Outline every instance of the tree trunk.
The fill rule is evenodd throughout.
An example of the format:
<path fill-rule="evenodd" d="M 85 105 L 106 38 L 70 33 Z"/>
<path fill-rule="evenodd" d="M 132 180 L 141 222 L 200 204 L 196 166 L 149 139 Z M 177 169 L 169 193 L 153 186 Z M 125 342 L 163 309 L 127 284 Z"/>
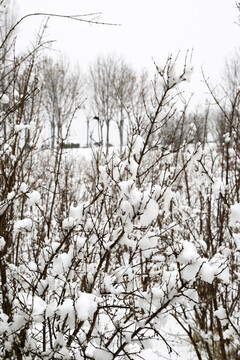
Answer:
<path fill-rule="evenodd" d="M 124 121 L 122 118 L 120 121 L 119 133 L 120 141 L 120 152 L 122 152 L 123 146 L 123 133 Z"/>
<path fill-rule="evenodd" d="M 55 124 L 53 120 L 51 123 L 51 148 L 53 149 L 55 145 Z"/>
<path fill-rule="evenodd" d="M 106 123 L 106 155 L 108 155 L 109 145 L 109 138 L 110 124 L 110 120 L 107 120 Z"/>

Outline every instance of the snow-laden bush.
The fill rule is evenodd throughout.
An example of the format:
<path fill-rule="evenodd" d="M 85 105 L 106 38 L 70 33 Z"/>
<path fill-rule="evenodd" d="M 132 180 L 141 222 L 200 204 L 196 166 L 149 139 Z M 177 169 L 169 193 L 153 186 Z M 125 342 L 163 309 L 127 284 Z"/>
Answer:
<path fill-rule="evenodd" d="M 41 73 L 35 51 L 21 62 L 22 73 L 16 58 L 3 81 L 7 81 L 4 91 L 10 102 L 2 101 L 0 144 L 1 177 L 0 230 L 0 358 L 5 359 L 142 359 L 146 353 L 153 358 L 161 355 L 163 341 L 169 352 L 173 351 L 164 330 L 166 323 L 173 317 L 187 334 L 198 359 L 236 359 L 239 345 L 239 319 L 238 315 L 239 277 L 239 191 L 239 167 L 222 166 L 227 158 L 216 149 L 199 144 L 190 145 L 183 141 L 173 148 L 162 145 L 162 130 L 167 121 L 177 114 L 174 106 L 175 92 L 189 77 L 192 70 L 185 65 L 178 74 L 175 63 L 170 57 L 164 67 L 158 69 L 150 102 L 143 98 L 145 112 L 132 121 L 128 134 L 128 142 L 122 153 L 113 150 L 106 156 L 103 148 L 94 149 L 89 163 L 64 151 L 61 137 L 58 147 L 52 151 L 38 149 L 38 141 L 42 100 L 41 85 Z M 239 166 L 239 155 L 233 145 L 231 155 Z M 16 99 L 15 90 L 23 95 Z M 28 117 L 29 125 L 23 122 Z"/>

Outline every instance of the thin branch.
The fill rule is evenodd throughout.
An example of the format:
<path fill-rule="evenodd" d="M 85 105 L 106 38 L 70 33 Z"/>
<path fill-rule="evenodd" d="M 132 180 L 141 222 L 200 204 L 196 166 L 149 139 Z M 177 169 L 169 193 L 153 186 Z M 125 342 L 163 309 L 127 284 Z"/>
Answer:
<path fill-rule="evenodd" d="M 101 25 L 116 26 L 120 26 L 121 24 L 112 23 L 96 21 L 94 20 L 88 20 L 80 18 L 77 16 L 65 15 L 50 13 L 38 12 L 40 13 L 32 13 L 25 15 L 19 20 L 15 23 L 8 32 L 6 36 L 1 45 L 1 47 L 3 47 L 7 41 L 9 37 L 15 30 L 21 22 L 27 18 L 37 16 L 43 16 L 59 18 L 63 18 L 80 22 L 91 24 Z M 85 14 L 81 17 L 95 15 L 97 14 Z"/>

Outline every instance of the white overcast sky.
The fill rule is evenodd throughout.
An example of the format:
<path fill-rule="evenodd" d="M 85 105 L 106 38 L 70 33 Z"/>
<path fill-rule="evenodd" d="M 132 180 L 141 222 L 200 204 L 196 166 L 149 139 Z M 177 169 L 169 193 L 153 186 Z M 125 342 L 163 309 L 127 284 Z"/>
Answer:
<path fill-rule="evenodd" d="M 185 50 L 194 48 L 193 61 L 197 76 L 194 81 L 199 81 L 202 66 L 205 73 L 213 79 L 220 78 L 226 56 L 239 46 L 240 28 L 236 23 L 238 19 L 238 13 L 234 0 L 103 0 L 15 0 L 20 16 L 27 13 L 46 12 L 69 15 L 83 14 L 95 12 L 101 12 L 100 21 L 118 23 L 122 26 L 109 26 L 91 25 L 69 21 L 64 19 L 50 19 L 47 38 L 56 40 L 54 48 L 59 49 L 68 55 L 73 61 L 78 60 L 83 69 L 100 53 L 109 53 L 114 52 L 122 55 L 129 61 L 138 68 L 145 67 L 153 69 L 152 57 L 157 63 L 164 63 L 169 52 L 176 54 L 180 51 L 184 59 Z M 24 21 L 19 34 L 19 46 L 24 48 L 29 42 L 30 36 L 33 36 L 38 28 L 40 19 L 35 18 Z"/>

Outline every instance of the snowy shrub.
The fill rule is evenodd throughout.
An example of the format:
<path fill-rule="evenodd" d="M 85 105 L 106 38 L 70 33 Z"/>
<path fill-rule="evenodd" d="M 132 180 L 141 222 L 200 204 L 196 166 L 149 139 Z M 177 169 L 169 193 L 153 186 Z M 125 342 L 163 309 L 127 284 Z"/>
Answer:
<path fill-rule="evenodd" d="M 198 359 L 237 359 L 239 344 L 239 249 L 240 245 L 238 220 L 239 212 L 239 156 L 234 145 L 228 155 L 207 146 L 189 144 L 183 139 L 175 148 L 163 146 L 163 128 L 175 115 L 182 119 L 175 107 L 175 93 L 189 78 L 193 68 L 185 64 L 182 71 L 177 70 L 175 61 L 169 58 L 164 67 L 158 68 L 150 100 L 143 96 L 142 115 L 134 118 L 129 126 L 127 146 L 119 153 L 115 148 L 105 154 L 105 148 L 93 148 L 90 162 L 85 162 L 64 149 L 64 140 L 59 133 L 58 146 L 51 151 L 38 147 L 41 128 L 41 117 L 44 99 L 41 81 L 41 68 L 36 59 L 42 59 L 39 52 L 40 36 L 36 49 L 22 60 L 16 58 L 5 79 L 6 85 L 2 103 L 0 139 L 1 182 L 0 215 L 0 358 L 5 359 L 139 359 L 160 356 L 164 344 L 170 354 L 175 348 L 169 341 L 164 328 L 172 319 L 186 333 Z M 16 100 L 16 89 L 22 96 Z"/>

